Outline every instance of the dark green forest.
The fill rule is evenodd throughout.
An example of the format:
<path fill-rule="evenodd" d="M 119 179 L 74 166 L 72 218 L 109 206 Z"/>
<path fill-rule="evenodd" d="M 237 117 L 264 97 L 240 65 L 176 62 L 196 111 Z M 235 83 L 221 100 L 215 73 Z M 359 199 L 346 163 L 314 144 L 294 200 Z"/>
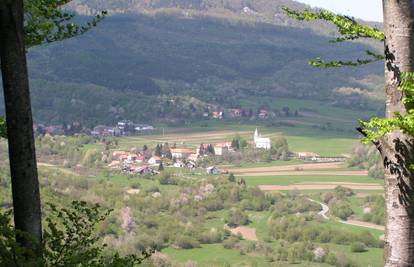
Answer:
<path fill-rule="evenodd" d="M 186 110 L 181 106 L 169 107 L 164 98 L 174 96 L 194 97 L 196 102 L 227 107 L 239 107 L 242 101 L 259 97 L 311 99 L 354 109 L 359 108 L 378 109 L 375 99 L 381 82 L 382 67 L 380 63 L 370 65 L 366 68 L 347 68 L 339 70 L 317 70 L 307 65 L 305 58 L 314 58 L 322 54 L 328 59 L 363 58 L 368 44 L 356 43 L 345 45 L 329 43 L 333 35 L 332 28 L 322 24 L 315 24 L 303 27 L 283 16 L 279 8 L 284 4 L 302 7 L 294 1 L 275 1 L 275 5 L 267 1 L 198 1 L 98 1 L 79 1 L 72 5 L 79 11 L 80 4 L 87 4 L 89 12 L 99 9 L 117 9 L 128 14 L 113 12 L 95 29 L 80 37 L 30 50 L 29 56 L 32 97 L 36 122 L 59 123 L 76 119 L 88 124 L 109 123 L 121 118 L 125 118 L 143 121 L 153 121 L 162 117 L 189 118 L 193 110 Z M 337 94 L 339 87 L 344 87 L 348 98 Z M 275 20 L 270 20 L 270 13 L 274 14 Z M 250 7 L 247 13 L 241 7 Z"/>

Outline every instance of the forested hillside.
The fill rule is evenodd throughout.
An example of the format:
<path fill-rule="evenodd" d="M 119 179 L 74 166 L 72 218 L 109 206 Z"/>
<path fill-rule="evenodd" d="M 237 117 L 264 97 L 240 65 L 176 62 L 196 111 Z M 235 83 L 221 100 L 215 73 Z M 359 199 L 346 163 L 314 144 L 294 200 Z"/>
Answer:
<path fill-rule="evenodd" d="M 320 23 L 304 26 L 290 20 L 281 13 L 280 8 L 283 4 L 302 9 L 304 5 L 291 1 L 232 1 L 204 0 L 154 1 L 104 1 L 81 0 L 72 2 L 71 7 L 84 14 L 90 14 L 99 9 L 108 9 L 111 15 L 90 32 L 78 38 L 55 44 L 31 49 L 29 55 L 35 116 L 37 121 L 50 122 L 61 122 L 77 118 L 84 121 L 106 123 L 121 118 L 153 120 L 163 116 L 164 96 L 192 96 L 199 102 L 237 108 L 243 100 L 259 97 L 282 97 L 321 100 L 333 104 L 355 109 L 363 99 L 364 108 L 377 109 L 374 100 L 381 96 L 377 85 L 381 83 L 382 63 L 372 64 L 364 68 L 346 68 L 339 70 L 320 70 L 307 66 L 306 59 L 321 56 L 328 59 L 337 58 L 345 59 L 363 57 L 368 44 L 358 43 L 345 45 L 328 43 L 333 35 L 332 28 Z"/>

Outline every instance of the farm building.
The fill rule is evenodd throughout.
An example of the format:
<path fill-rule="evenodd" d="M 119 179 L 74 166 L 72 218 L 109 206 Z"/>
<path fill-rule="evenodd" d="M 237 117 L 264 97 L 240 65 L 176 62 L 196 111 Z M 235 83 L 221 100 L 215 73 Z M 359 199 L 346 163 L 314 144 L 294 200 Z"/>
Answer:
<path fill-rule="evenodd" d="M 160 157 L 156 156 L 152 157 L 148 160 L 149 165 L 150 164 L 153 165 L 157 165 L 161 163 L 162 161 Z"/>
<path fill-rule="evenodd" d="M 171 153 L 172 157 L 177 159 L 188 158 L 192 153 L 193 155 L 194 151 L 190 149 L 182 148 L 174 148 L 176 149 L 171 149 Z"/>
<path fill-rule="evenodd" d="M 207 174 L 222 174 L 229 173 L 225 170 L 223 170 L 215 166 L 210 166 L 212 167 L 208 167 L 206 170 Z"/>
<path fill-rule="evenodd" d="M 221 156 L 229 151 L 230 147 L 231 147 L 231 143 L 219 143 L 214 146 L 215 155 Z"/>

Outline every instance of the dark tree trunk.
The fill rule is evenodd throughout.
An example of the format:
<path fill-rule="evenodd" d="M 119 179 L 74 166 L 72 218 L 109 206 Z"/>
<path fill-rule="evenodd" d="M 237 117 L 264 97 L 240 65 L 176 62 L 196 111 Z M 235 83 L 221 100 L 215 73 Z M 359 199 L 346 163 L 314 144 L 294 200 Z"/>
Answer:
<path fill-rule="evenodd" d="M 378 145 L 384 162 L 385 170 L 386 225 L 385 242 L 385 267 L 405 267 L 414 266 L 414 174 L 410 166 L 414 161 L 414 145 L 413 138 L 404 134 L 400 131 L 395 131 L 380 139 Z M 399 89 L 401 72 L 414 72 L 414 13 L 412 0 L 383 0 L 384 14 L 384 29 L 386 37 L 385 46 L 386 59 L 385 63 L 386 117 L 392 118 L 395 112 L 406 113 L 406 108 L 402 102 L 403 94 Z"/>
<path fill-rule="evenodd" d="M 10 164 L 11 173 L 15 228 L 32 236 L 36 242 L 41 242 L 41 213 L 39 188 L 33 131 L 33 127 L 25 48 L 24 44 L 23 21 L 23 0 L 0 0 L 0 56 L 5 102 Z M 35 243 L 21 235 L 17 235 L 17 240 L 24 246 L 31 249 L 34 248 Z"/>

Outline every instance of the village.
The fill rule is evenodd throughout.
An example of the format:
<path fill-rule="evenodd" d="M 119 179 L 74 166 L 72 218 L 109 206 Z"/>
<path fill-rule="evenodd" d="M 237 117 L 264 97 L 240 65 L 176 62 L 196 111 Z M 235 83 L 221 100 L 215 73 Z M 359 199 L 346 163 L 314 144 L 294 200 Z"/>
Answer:
<path fill-rule="evenodd" d="M 112 162 L 107 166 L 113 169 L 118 169 L 125 173 L 129 174 L 146 175 L 144 174 L 156 175 L 166 167 L 194 169 L 200 167 L 200 161 L 205 158 L 210 157 L 218 157 L 235 152 L 239 145 L 234 141 L 211 144 L 206 144 L 202 143 L 199 147 L 195 148 L 171 146 L 167 143 L 163 144 L 157 144 L 155 148 L 151 154 L 146 153 L 147 147 L 136 151 L 123 151 L 117 150 L 112 152 L 111 156 Z M 262 137 L 256 128 L 253 137 L 252 148 L 263 150 L 270 150 L 272 146 L 271 138 Z M 214 166 L 207 166 L 206 169 L 207 174 L 224 174 L 229 172 L 227 170 Z"/>
<path fill-rule="evenodd" d="M 234 138 L 232 141 L 223 142 L 211 144 L 206 143 L 202 143 L 197 147 L 184 146 L 180 147 L 175 144 L 170 145 L 169 143 L 158 144 L 152 150 L 145 146 L 141 149 L 121 150 L 116 150 L 111 152 L 111 161 L 108 166 L 112 169 L 121 170 L 123 173 L 131 175 L 154 175 L 158 174 L 167 167 L 172 168 L 185 168 L 191 170 L 198 168 L 205 168 L 206 174 L 225 174 L 229 171 L 219 166 L 205 165 L 211 163 L 207 159 L 222 157 L 233 153 L 240 152 L 240 146 Z M 321 157 L 315 153 L 307 152 L 292 152 L 288 151 L 287 159 L 295 159 L 313 162 L 342 162 L 346 159 L 343 157 Z M 257 128 L 253 134 L 252 141 L 247 145 L 257 151 L 268 151 L 272 149 L 272 140 L 267 137 L 262 137 Z"/>

